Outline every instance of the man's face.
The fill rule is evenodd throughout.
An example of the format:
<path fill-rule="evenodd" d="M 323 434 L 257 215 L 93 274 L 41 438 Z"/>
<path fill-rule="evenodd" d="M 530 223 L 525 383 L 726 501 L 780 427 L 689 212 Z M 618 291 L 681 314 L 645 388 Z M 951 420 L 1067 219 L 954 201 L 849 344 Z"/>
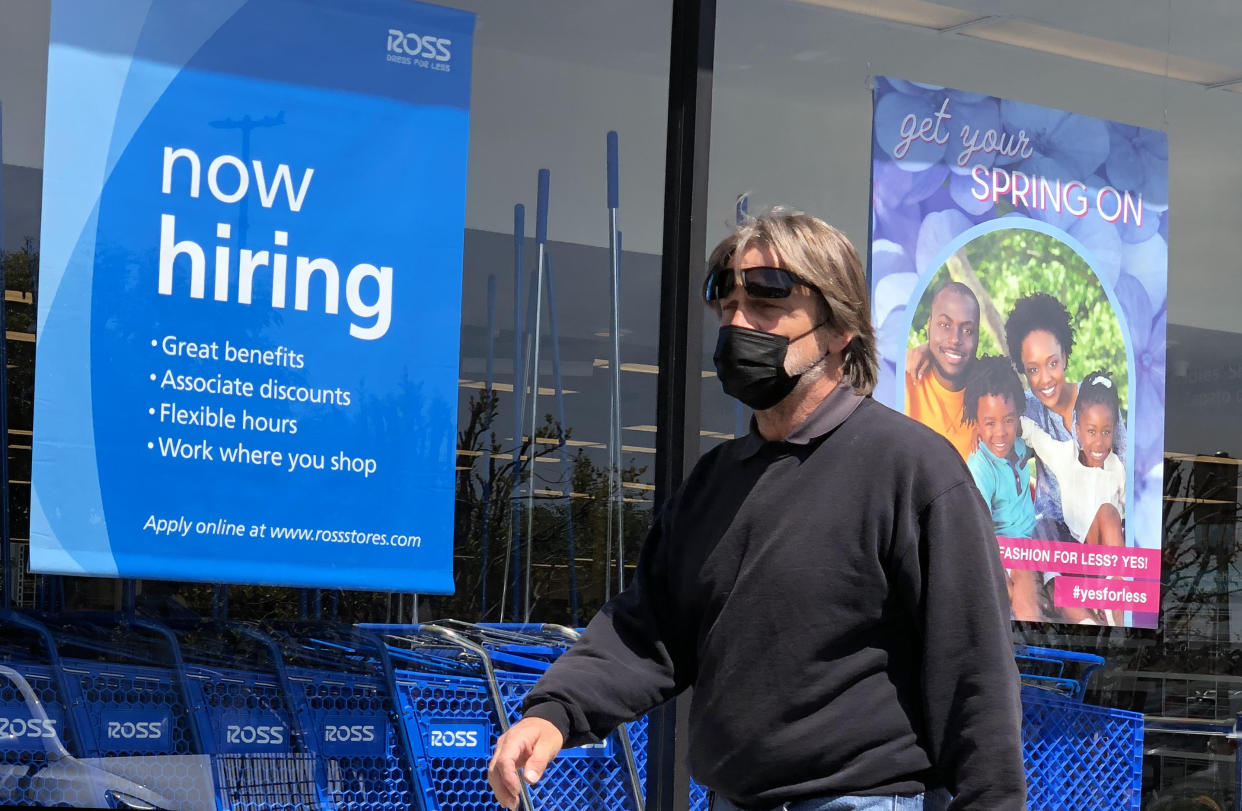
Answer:
<path fill-rule="evenodd" d="M 1012 452 L 1017 434 L 1019 419 L 1016 406 L 1010 396 L 989 394 L 979 398 L 977 405 L 977 424 L 980 439 L 991 453 L 1002 459 L 1007 458 Z"/>
<path fill-rule="evenodd" d="M 775 299 L 753 298 L 746 294 L 739 275 L 732 293 L 717 303 L 721 326 L 736 326 L 781 336 L 792 339 L 786 354 L 785 371 L 791 374 L 800 374 L 824 357 L 829 347 L 825 329 L 814 329 L 823 322 L 822 304 L 818 293 L 807 286 L 797 285 L 788 297 Z M 735 272 L 754 267 L 781 267 L 776 258 L 766 247 L 752 246 L 734 256 L 731 266 Z"/>
<path fill-rule="evenodd" d="M 978 307 L 971 299 L 952 290 L 945 290 L 937 294 L 933 300 L 928 326 L 929 347 L 933 371 L 943 385 L 955 390 L 960 389 L 964 383 L 967 370 L 974 360 L 978 345 Z"/>

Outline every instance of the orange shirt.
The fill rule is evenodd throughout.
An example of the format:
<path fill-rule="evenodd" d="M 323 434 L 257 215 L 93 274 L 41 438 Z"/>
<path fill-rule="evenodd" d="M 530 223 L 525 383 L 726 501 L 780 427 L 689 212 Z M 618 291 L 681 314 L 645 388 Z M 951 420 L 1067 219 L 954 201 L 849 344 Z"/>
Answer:
<path fill-rule="evenodd" d="M 962 424 L 964 396 L 964 391 L 953 392 L 942 387 L 933 372 L 928 371 L 918 383 L 909 373 L 906 377 L 906 394 L 905 413 L 912 418 L 928 426 L 951 442 L 965 461 L 975 449 L 977 437 L 974 425 Z"/>

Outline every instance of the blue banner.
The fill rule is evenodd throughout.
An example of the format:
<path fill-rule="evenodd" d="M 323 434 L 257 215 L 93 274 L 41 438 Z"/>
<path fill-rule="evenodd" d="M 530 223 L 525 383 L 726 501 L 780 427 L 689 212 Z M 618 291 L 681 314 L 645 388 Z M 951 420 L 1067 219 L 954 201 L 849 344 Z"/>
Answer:
<path fill-rule="evenodd" d="M 49 67 L 31 521 L 32 569 L 52 573 L 451 593 L 453 492 L 461 283 L 473 14 L 402 0 L 126 0 L 105 5 L 54 2 Z"/>

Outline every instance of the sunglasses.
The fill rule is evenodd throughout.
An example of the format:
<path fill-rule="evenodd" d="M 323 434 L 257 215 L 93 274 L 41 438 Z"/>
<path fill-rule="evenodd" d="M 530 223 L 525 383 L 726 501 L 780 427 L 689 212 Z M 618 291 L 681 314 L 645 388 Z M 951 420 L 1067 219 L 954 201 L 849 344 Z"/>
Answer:
<path fill-rule="evenodd" d="M 796 285 L 809 286 L 806 282 L 785 269 L 776 267 L 753 267 L 740 271 L 744 291 L 749 297 L 760 299 L 776 299 L 789 297 Z M 735 290 L 737 273 L 732 267 L 715 267 L 708 274 L 705 280 L 703 293 L 705 301 L 709 303 L 727 298 Z"/>

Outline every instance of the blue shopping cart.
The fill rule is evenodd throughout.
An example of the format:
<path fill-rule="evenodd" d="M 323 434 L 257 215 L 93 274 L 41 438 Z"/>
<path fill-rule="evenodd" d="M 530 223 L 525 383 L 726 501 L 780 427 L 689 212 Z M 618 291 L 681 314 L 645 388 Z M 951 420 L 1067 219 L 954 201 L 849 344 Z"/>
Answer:
<path fill-rule="evenodd" d="M 430 808 L 478 809 L 494 807 L 485 771 L 494 741 L 517 717 L 521 701 L 553 658 L 563 651 L 568 639 L 523 634 L 514 628 L 483 627 L 452 623 L 450 628 L 434 625 L 410 626 L 370 626 L 383 634 L 394 660 L 399 694 L 411 720 L 431 789 Z M 641 784 L 618 734 L 596 746 L 564 750 L 537 785 L 524 792 L 521 802 L 524 809 L 642 809 Z"/>
<path fill-rule="evenodd" d="M 295 710 L 292 686 L 275 641 L 252 626 L 232 621 L 172 624 L 184 657 L 184 675 L 192 707 L 210 759 L 217 807 L 229 811 L 273 811 L 277 809 L 333 808 L 328 792 L 325 765 L 314 747 L 314 740 L 303 715 Z"/>
<path fill-rule="evenodd" d="M 1091 678 L 1106 662 L 1099 655 L 1025 645 L 1015 645 L 1015 658 L 1023 684 L 1061 694 L 1079 701 L 1083 699 Z"/>
<path fill-rule="evenodd" d="M 1030 811 L 1139 811 L 1141 795 L 1144 719 L 1141 713 L 1091 705 L 1082 702 L 1091 676 L 1103 666 L 1104 660 L 1096 655 L 1019 645 L 1015 652 L 1022 679 L 1023 747 Z"/>
<path fill-rule="evenodd" d="M 84 616 L 64 619 L 5 612 L 0 623 L 5 628 L 0 686 L 0 726 L 10 733 L 20 725 L 24 734 L 0 740 L 0 802 L 15 805 L 69 804 L 87 807 L 202 807 L 195 802 L 212 787 L 202 759 L 194 756 L 195 744 L 183 687 L 165 655 L 168 639 L 136 623 L 117 623 L 108 618 Z"/>
<path fill-rule="evenodd" d="M 313 739 L 313 746 L 325 763 L 328 795 L 336 809 L 360 809 L 392 811 L 423 807 L 423 793 L 415 776 L 413 752 L 397 700 L 392 667 L 385 647 L 376 636 L 360 629 L 306 622 L 273 625 L 264 630 L 278 643 L 295 708 Z"/>

